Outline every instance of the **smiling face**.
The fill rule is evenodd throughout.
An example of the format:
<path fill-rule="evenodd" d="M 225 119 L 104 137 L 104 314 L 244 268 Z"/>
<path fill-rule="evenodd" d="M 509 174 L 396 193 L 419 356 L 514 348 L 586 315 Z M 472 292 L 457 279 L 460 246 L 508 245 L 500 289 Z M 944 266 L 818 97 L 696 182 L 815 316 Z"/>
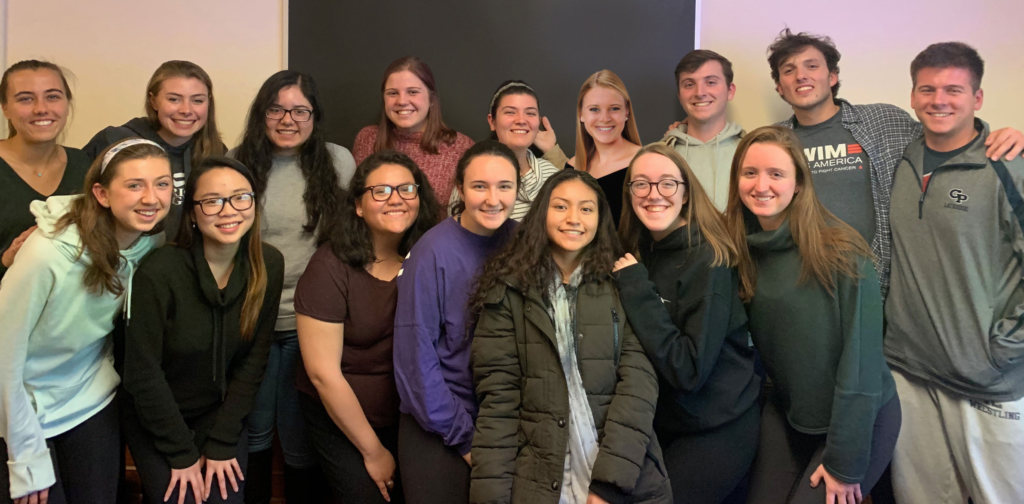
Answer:
<path fill-rule="evenodd" d="M 149 96 L 150 106 L 155 110 L 161 127 L 158 132 L 163 139 L 173 146 L 178 146 L 185 143 L 206 124 L 209 106 L 209 90 L 203 82 L 195 78 L 173 77 L 162 81 L 159 93 Z"/>
<path fill-rule="evenodd" d="M 527 149 L 532 145 L 539 131 L 540 119 L 538 104 L 536 98 L 528 94 L 509 94 L 502 97 L 497 105 L 496 116 L 488 115 L 488 121 L 491 131 L 495 132 L 499 141 L 517 152 Z"/>
<path fill-rule="evenodd" d="M 92 191 L 100 205 L 110 210 L 115 219 L 116 232 L 122 248 L 126 248 L 142 233 L 150 231 L 167 215 L 171 200 L 172 184 L 170 163 L 166 158 L 153 158 L 133 159 L 121 162 L 116 166 L 108 166 L 107 170 L 116 168 L 117 172 L 111 180 L 109 186 L 105 187 L 98 183 L 93 186 Z"/>
<path fill-rule="evenodd" d="M 687 185 L 678 184 L 676 192 L 670 196 L 663 196 L 657 185 L 661 180 L 685 181 L 681 171 L 669 158 L 657 153 L 645 153 L 635 160 L 632 166 L 630 182 L 646 182 L 651 190 L 646 197 L 639 197 L 630 192 L 631 202 L 634 212 L 655 240 L 660 240 L 686 223 L 683 211 L 688 200 Z"/>
<path fill-rule="evenodd" d="M 776 230 L 786 218 L 786 210 L 799 190 L 797 182 L 797 169 L 791 157 L 782 147 L 769 143 L 755 143 L 750 146 L 741 161 L 738 182 L 738 192 L 743 203 L 758 219 L 764 230 Z"/>
<path fill-rule="evenodd" d="M 681 73 L 679 78 L 678 87 L 679 100 L 689 119 L 700 122 L 711 122 L 725 119 L 728 102 L 733 99 L 735 92 L 735 83 L 727 84 L 721 62 L 715 60 L 711 60 L 704 63 L 693 73 Z"/>
<path fill-rule="evenodd" d="M 489 237 L 506 222 L 515 203 L 517 192 L 517 168 L 502 156 L 480 155 L 471 160 L 465 170 L 462 186 L 458 187 L 459 194 L 465 204 L 465 210 L 461 213 L 460 221 L 463 227 L 476 234 Z"/>
<path fill-rule="evenodd" d="M 265 118 L 267 136 L 274 145 L 276 155 L 292 155 L 296 153 L 299 147 L 305 143 L 311 135 L 313 127 L 313 118 L 307 121 L 299 122 L 294 120 L 291 113 L 285 113 L 281 119 L 275 119 Z M 297 85 L 291 85 L 281 89 L 270 108 L 288 110 L 303 110 L 312 111 L 312 105 Z"/>
<path fill-rule="evenodd" d="M 838 74 L 829 72 L 824 54 L 818 49 L 812 46 L 807 46 L 800 52 L 782 62 L 779 66 L 779 79 L 776 88 L 783 99 L 795 109 L 810 110 L 832 103 L 833 98 L 831 89 L 838 81 Z"/>
<path fill-rule="evenodd" d="M 561 258 L 561 264 L 574 263 L 583 249 L 593 241 L 599 225 L 598 194 L 580 179 L 571 179 L 561 183 L 552 190 L 547 210 L 546 228 L 553 254 Z"/>
<path fill-rule="evenodd" d="M 384 95 L 384 110 L 386 115 L 399 130 L 410 132 L 421 132 L 425 127 L 430 105 L 430 92 L 426 85 L 412 72 L 407 69 L 389 74 L 385 84 Z"/>
<path fill-rule="evenodd" d="M 215 215 L 206 215 L 198 204 L 193 207 L 194 216 L 197 227 L 203 235 L 205 243 L 214 243 L 222 245 L 237 244 L 251 227 L 255 217 L 256 207 L 255 203 L 245 210 L 238 211 L 226 200 L 220 212 Z M 204 173 L 196 182 L 194 202 L 217 198 L 227 198 L 244 193 L 250 193 L 254 190 L 245 176 L 231 168 L 215 168 Z"/>
<path fill-rule="evenodd" d="M 918 71 L 916 77 L 916 84 L 912 92 L 911 105 L 923 126 L 926 138 L 931 146 L 934 140 L 941 144 L 950 144 L 953 148 L 942 150 L 951 150 L 966 144 L 974 136 L 974 112 L 981 109 L 983 102 L 983 93 L 981 89 L 973 91 L 971 71 L 963 68 L 951 67 L 947 68 L 923 68 Z"/>
<path fill-rule="evenodd" d="M 49 69 L 15 71 L 8 76 L 8 88 L 3 107 L 3 114 L 13 125 L 18 137 L 27 142 L 54 142 L 65 126 L 70 108 L 65 88 L 60 75 Z"/>
<path fill-rule="evenodd" d="M 415 223 L 419 211 L 420 201 L 418 193 L 416 198 L 409 200 L 401 198 L 398 191 L 392 190 L 387 201 L 375 201 L 369 191 L 364 192 L 356 201 L 356 211 L 358 216 L 363 218 L 374 235 L 402 235 Z M 415 184 L 415 178 L 409 169 L 403 166 L 391 164 L 384 164 L 367 175 L 365 187 L 380 185 L 388 185 L 395 187 L 405 184 Z"/>
<path fill-rule="evenodd" d="M 622 136 L 628 117 L 628 110 L 625 97 L 620 93 L 612 89 L 601 86 L 595 86 L 584 95 L 580 115 L 580 119 L 586 131 L 593 138 L 596 143 L 609 144 L 617 142 Z"/>

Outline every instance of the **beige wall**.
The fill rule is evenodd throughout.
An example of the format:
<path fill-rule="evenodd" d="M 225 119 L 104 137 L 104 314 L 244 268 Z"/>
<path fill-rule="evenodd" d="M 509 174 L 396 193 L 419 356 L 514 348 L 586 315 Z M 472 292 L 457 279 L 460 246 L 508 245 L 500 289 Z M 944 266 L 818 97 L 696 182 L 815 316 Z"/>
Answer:
<path fill-rule="evenodd" d="M 146 83 L 153 72 L 164 60 L 189 59 L 204 68 L 213 78 L 219 128 L 228 147 L 235 145 L 242 131 L 246 111 L 260 85 L 274 72 L 285 67 L 286 49 L 286 0 L 177 0 L 173 1 L 89 0 L 0 0 L 0 8 L 6 2 L 8 15 L 1 24 L 7 27 L 6 47 L 0 45 L 8 65 L 24 59 L 45 59 L 70 69 L 74 75 L 75 110 L 64 140 L 65 145 L 81 147 L 102 127 L 122 124 L 131 118 L 142 115 Z"/>
<path fill-rule="evenodd" d="M 986 72 L 982 85 L 986 101 L 978 116 L 996 126 L 1011 126 L 1024 131 L 1024 94 L 1021 90 L 1024 74 L 1020 53 L 1024 48 L 1024 31 L 1008 20 L 1024 19 L 1024 0 L 882 0 L 836 1 L 816 0 L 777 2 L 761 0 L 702 0 L 701 47 L 719 52 L 733 61 L 737 91 L 731 110 L 732 118 L 748 130 L 786 118 L 792 113 L 774 90 L 765 51 L 780 31 L 788 25 L 792 30 L 831 35 L 841 52 L 839 96 L 855 103 L 890 103 L 909 110 L 911 83 L 908 66 L 916 54 L 933 42 L 959 40 L 972 44 L 986 61 Z"/>

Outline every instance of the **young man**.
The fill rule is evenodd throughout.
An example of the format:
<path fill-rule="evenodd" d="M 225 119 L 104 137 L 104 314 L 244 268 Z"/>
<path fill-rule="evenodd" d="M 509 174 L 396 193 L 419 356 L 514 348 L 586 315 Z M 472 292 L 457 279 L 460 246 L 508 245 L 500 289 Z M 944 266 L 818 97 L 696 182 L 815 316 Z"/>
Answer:
<path fill-rule="evenodd" d="M 740 126 L 727 120 L 727 104 L 733 99 L 736 89 L 731 62 L 719 54 L 709 50 L 694 50 L 684 56 L 675 69 L 675 75 L 680 103 L 687 114 L 687 120 L 672 126 L 662 141 L 673 147 L 685 159 L 707 193 L 720 211 L 724 211 L 727 203 L 731 162 L 737 146 L 744 132 Z"/>
<path fill-rule="evenodd" d="M 878 259 L 879 277 L 884 299 L 889 283 L 891 242 L 888 213 L 893 174 L 907 145 L 921 136 L 921 125 L 902 109 L 888 104 L 854 105 L 836 97 L 839 87 L 839 53 L 831 39 L 802 33 L 793 34 L 787 27 L 769 48 L 769 62 L 778 94 L 793 108 L 794 116 L 778 124 L 793 128 L 803 144 L 811 169 L 817 195 L 829 210 L 861 233 Z M 987 156 L 996 159 L 1007 153 L 1007 160 L 1017 157 L 1024 148 L 1024 134 L 1007 127 L 986 138 Z"/>
<path fill-rule="evenodd" d="M 1024 160 L 992 161 L 986 155 L 989 126 L 973 116 L 982 106 L 983 62 L 974 49 L 960 42 L 932 44 L 912 62 L 912 107 L 923 126 L 924 137 L 909 144 L 895 175 L 890 213 L 893 242 L 893 275 L 886 307 L 888 331 L 884 347 L 903 406 L 904 422 L 892 464 L 895 494 L 899 503 L 967 503 L 969 497 L 976 504 L 1024 502 L 1024 418 L 1024 269 Z"/>

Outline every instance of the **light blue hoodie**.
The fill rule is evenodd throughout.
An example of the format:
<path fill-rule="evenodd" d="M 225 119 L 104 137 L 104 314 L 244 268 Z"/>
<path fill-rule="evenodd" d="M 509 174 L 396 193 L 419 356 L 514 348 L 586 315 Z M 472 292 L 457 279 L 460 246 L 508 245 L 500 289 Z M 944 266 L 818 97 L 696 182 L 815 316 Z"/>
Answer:
<path fill-rule="evenodd" d="M 78 196 L 55 196 L 30 205 L 39 227 L 24 243 L 14 263 L 0 284 L 0 432 L 7 444 L 12 499 L 48 488 L 56 482 L 46 439 L 66 432 L 87 420 L 111 403 L 120 379 L 114 369 L 110 333 L 126 298 L 106 292 L 100 295 L 90 294 L 83 283 L 83 275 L 90 262 L 87 254 L 80 255 L 81 242 L 77 227 L 72 225 L 56 235 L 56 223 L 69 209 L 71 201 Z M 122 254 L 123 259 L 119 275 L 127 294 L 130 290 L 131 276 L 142 257 L 158 244 L 155 237 L 142 236 Z"/>

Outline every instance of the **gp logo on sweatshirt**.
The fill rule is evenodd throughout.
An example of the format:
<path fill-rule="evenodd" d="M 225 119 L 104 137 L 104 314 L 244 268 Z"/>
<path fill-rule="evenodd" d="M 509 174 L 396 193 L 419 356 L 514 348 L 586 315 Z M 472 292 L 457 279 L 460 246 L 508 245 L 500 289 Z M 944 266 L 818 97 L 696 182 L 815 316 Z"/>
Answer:
<path fill-rule="evenodd" d="M 958 210 L 966 212 L 970 210 L 968 206 L 962 204 L 969 200 L 969 196 L 960 189 L 958 188 L 954 188 L 949 191 L 948 195 L 955 203 L 946 203 L 943 207 Z"/>

